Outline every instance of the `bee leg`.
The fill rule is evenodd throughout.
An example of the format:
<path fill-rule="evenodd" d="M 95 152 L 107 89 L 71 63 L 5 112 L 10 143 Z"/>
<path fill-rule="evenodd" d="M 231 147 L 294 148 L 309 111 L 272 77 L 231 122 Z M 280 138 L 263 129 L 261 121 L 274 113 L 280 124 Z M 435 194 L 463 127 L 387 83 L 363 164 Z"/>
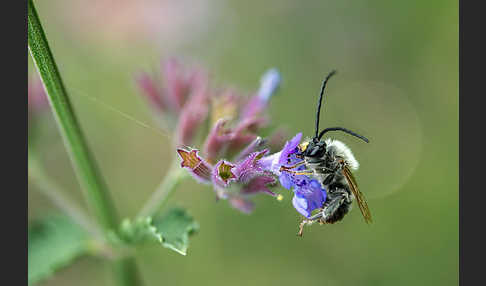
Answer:
<path fill-rule="evenodd" d="M 303 219 L 299 226 L 299 230 L 298 234 L 301 238 L 303 235 L 303 229 L 306 224 L 311 225 L 309 224 L 313 224 L 316 220 L 318 220 L 322 217 L 322 213 L 320 212 L 312 216 L 308 219 Z"/>
<path fill-rule="evenodd" d="M 302 237 L 303 235 L 303 230 L 305 223 L 306 225 L 306 220 L 304 220 L 300 223 L 299 228 L 298 236 Z"/>
<path fill-rule="evenodd" d="M 306 224 L 310 224 L 314 222 L 306 219 L 305 219 L 300 223 L 299 228 L 298 236 L 302 237 L 303 235 L 303 231 L 304 227 Z"/>

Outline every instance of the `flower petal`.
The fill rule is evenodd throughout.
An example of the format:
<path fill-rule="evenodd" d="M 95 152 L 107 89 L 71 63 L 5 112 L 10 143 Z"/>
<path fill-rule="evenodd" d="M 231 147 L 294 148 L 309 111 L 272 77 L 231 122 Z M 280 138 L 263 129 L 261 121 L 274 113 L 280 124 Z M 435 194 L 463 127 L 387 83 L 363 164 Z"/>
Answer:
<path fill-rule="evenodd" d="M 277 69 L 273 68 L 264 73 L 261 79 L 261 83 L 260 87 L 258 91 L 258 97 L 262 99 L 263 101 L 268 102 L 271 96 L 275 93 L 279 86 L 281 82 L 281 76 Z"/>
<path fill-rule="evenodd" d="M 302 214 L 307 217 L 316 209 L 321 208 L 326 199 L 326 192 L 318 181 L 314 179 L 307 181 L 303 181 L 300 186 L 296 186 L 294 190 L 295 195 L 293 201 L 294 206 L 298 212 Z"/>
<path fill-rule="evenodd" d="M 211 169 L 211 165 L 206 162 L 198 156 L 198 150 L 194 149 L 188 151 L 184 149 L 178 148 L 177 151 L 179 155 L 182 160 L 181 167 L 188 169 L 193 177 L 199 181 L 205 183 L 211 183 L 211 176 L 212 172 Z"/>
<path fill-rule="evenodd" d="M 232 164 L 223 160 L 222 160 L 217 163 L 213 169 L 212 176 L 213 183 L 221 187 L 227 187 L 230 181 L 234 181 L 236 178 L 235 174 L 231 171 L 235 166 Z"/>
<path fill-rule="evenodd" d="M 292 179 L 288 173 L 281 173 L 281 175 L 279 177 L 279 181 L 281 185 L 285 188 L 289 190 L 294 186 L 294 183 Z"/>
<path fill-rule="evenodd" d="M 304 197 L 299 195 L 296 193 L 295 193 L 293 198 L 292 201 L 294 207 L 299 213 L 308 218 L 310 217 L 311 212 L 308 211 L 307 201 Z"/>
<path fill-rule="evenodd" d="M 296 152 L 296 149 L 299 144 L 302 137 L 302 133 L 297 133 L 291 140 L 287 141 L 283 149 L 282 150 L 278 163 L 281 165 L 287 164 L 287 160 L 290 155 Z"/>

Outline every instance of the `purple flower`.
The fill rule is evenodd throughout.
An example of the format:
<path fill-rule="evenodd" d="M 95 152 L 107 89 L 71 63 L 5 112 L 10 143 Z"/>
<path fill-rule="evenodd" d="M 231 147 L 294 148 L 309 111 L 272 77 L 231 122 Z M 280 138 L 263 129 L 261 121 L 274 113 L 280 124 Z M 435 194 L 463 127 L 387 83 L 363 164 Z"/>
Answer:
<path fill-rule="evenodd" d="M 251 153 L 244 159 L 236 163 L 232 163 L 225 160 L 220 160 L 214 165 L 212 165 L 198 155 L 198 150 L 187 150 L 179 148 L 177 151 L 182 160 L 181 166 L 189 171 L 193 177 L 200 182 L 212 185 L 218 199 L 224 199 L 229 201 L 232 206 L 247 214 L 253 210 L 254 205 L 250 198 L 254 195 L 261 193 L 276 196 L 276 194 L 270 191 L 270 187 L 275 186 L 276 181 L 273 174 L 263 169 L 258 161 L 269 151 L 265 150 Z"/>
<path fill-rule="evenodd" d="M 305 175 L 297 175 L 290 172 L 301 171 L 305 169 L 304 163 L 299 166 L 297 165 L 304 160 L 296 156 L 298 153 L 298 145 L 302 137 L 300 132 L 285 144 L 284 148 L 279 152 L 264 158 L 259 161 L 264 170 L 267 170 L 278 176 L 280 184 L 287 189 L 293 189 L 294 195 L 292 202 L 296 210 L 307 218 L 311 216 L 312 211 L 321 208 L 326 199 L 326 191 L 317 180 Z M 298 167 L 292 167 L 296 165 Z"/>
<path fill-rule="evenodd" d="M 308 180 L 302 180 L 300 185 L 295 185 L 294 190 L 293 205 L 297 211 L 309 219 L 313 210 L 321 208 L 326 199 L 326 193 L 325 189 L 321 187 L 321 184 L 316 180 L 314 179 Z"/>

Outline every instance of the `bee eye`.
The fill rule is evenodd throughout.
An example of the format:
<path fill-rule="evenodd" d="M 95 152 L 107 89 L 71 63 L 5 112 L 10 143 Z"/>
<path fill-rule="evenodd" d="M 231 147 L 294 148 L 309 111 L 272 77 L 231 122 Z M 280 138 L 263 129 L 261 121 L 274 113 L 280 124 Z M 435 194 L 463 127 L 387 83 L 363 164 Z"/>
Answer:
<path fill-rule="evenodd" d="M 310 157 L 314 157 L 320 155 L 318 154 L 320 150 L 321 149 L 317 146 L 316 146 L 312 148 L 310 153 L 309 154 Z"/>
<path fill-rule="evenodd" d="M 326 150 L 326 148 L 325 147 L 316 145 L 317 146 L 313 146 L 312 149 L 308 149 L 309 152 L 307 152 L 306 156 L 311 157 L 320 157 L 324 155 Z"/>

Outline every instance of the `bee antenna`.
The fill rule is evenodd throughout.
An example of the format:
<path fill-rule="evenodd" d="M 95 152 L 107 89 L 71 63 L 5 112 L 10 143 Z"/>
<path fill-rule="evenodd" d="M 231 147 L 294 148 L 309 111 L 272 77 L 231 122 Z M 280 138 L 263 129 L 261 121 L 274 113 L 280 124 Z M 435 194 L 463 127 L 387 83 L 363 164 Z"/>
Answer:
<path fill-rule="evenodd" d="M 322 101 L 323 96 L 324 92 L 327 82 L 332 76 L 336 74 L 336 70 L 332 70 L 326 77 L 323 81 L 319 98 L 317 110 L 316 119 L 315 133 L 314 140 L 320 137 L 318 135 L 319 125 L 320 113 Z"/>
<path fill-rule="evenodd" d="M 365 137 L 354 132 L 345 128 L 339 127 L 330 127 L 332 128 L 327 128 L 321 131 L 317 137 L 320 140 L 324 134 L 330 131 L 342 131 L 351 135 L 359 138 L 367 143 L 369 143 L 369 140 Z"/>

